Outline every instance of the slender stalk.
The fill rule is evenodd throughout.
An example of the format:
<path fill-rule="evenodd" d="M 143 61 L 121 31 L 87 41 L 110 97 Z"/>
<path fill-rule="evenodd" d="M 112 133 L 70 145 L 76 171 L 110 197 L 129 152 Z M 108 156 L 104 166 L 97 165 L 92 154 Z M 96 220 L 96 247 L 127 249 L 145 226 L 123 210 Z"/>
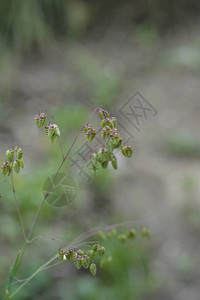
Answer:
<path fill-rule="evenodd" d="M 60 137 L 58 139 L 59 143 L 60 151 L 61 149 L 62 159 L 64 159 L 64 155 L 62 143 Z"/>
<path fill-rule="evenodd" d="M 76 246 L 74 247 L 78 248 L 79 246 L 83 246 L 92 243 L 97 243 L 93 241 L 80 242 L 82 241 L 89 237 L 96 235 L 100 229 L 102 229 L 106 231 L 111 230 L 111 229 L 123 226 L 127 226 L 132 224 L 136 222 L 132 221 L 129 221 L 127 222 L 126 222 L 110 225 L 103 228 L 101 227 L 96 227 L 89 231 L 88 233 L 86 232 L 85 236 L 81 235 L 77 238 L 73 240 L 70 244 L 72 245 L 76 244 Z M 55 264 L 55 266 L 60 263 L 56 263 L 53 265 L 49 266 L 53 261 L 59 257 L 59 256 L 60 255 L 56 254 L 40 267 L 29 277 L 23 282 L 21 286 L 20 286 L 11 294 L 10 299 L 16 294 L 32 279 L 39 273 L 54 266 Z M 76 240 L 79 240 L 79 243 L 77 244 Z M 69 248 L 69 246 L 65 249 L 65 250 Z"/>
<path fill-rule="evenodd" d="M 75 138 L 67 153 L 64 157 L 55 174 L 52 180 L 52 182 L 49 187 L 46 193 L 43 198 L 42 202 L 41 202 L 39 207 L 36 213 L 31 226 L 30 230 L 28 234 L 28 239 L 29 239 L 31 235 L 37 220 L 43 205 L 45 201 L 48 196 L 49 192 L 49 190 L 54 182 L 55 179 L 63 165 L 71 151 L 75 143 L 79 136 L 81 131 L 80 131 Z"/>
<path fill-rule="evenodd" d="M 47 192 L 43 198 L 43 199 L 34 218 L 31 228 L 28 235 L 28 239 L 29 239 L 32 233 L 34 227 L 36 223 L 38 217 L 40 213 L 42 207 L 48 195 L 48 192 L 54 182 L 55 179 L 58 174 L 64 163 L 68 157 L 72 149 L 78 138 L 84 127 L 84 125 L 82 128 L 76 136 L 74 140 L 66 154 L 63 159 L 55 174 L 51 184 L 48 189 Z M 101 106 L 95 108 L 92 113 L 88 120 L 87 120 L 86 124 L 88 124 L 94 115 L 95 113 Z"/>
<path fill-rule="evenodd" d="M 27 236 L 27 239 L 25 232 L 21 215 L 16 197 L 13 179 L 12 177 L 11 181 L 13 193 L 15 198 L 16 206 L 20 220 L 25 241 L 24 245 L 20 251 L 19 256 L 16 263 L 15 268 L 10 270 L 8 284 L 7 283 L 7 287 L 9 294 L 11 291 L 11 284 L 14 277 L 20 264 L 22 258 L 27 245 L 30 242 L 29 239 L 30 238 L 36 223 L 41 210 L 45 201 L 49 194 L 49 190 L 54 182 L 55 179 L 58 174 L 64 163 L 68 157 L 72 149 L 78 138 L 84 127 L 82 127 L 82 128 L 75 138 L 72 144 L 67 152 L 65 156 L 64 156 L 62 148 L 62 145 L 59 140 L 60 146 L 60 147 L 63 159 L 59 166 L 49 187 L 41 202 L 39 207 L 34 217 L 31 227 Z M 10 299 L 26 284 L 44 268 L 56 258 L 59 256 L 57 255 L 56 255 L 32 274 L 26 282 L 25 282 L 17 289 L 15 291 L 10 297 Z M 98 106 L 100 107 L 95 108 L 91 115 L 86 124 L 88 124 L 92 118 L 95 113 L 102 106 Z"/>
<path fill-rule="evenodd" d="M 45 239 L 50 239 L 54 241 L 57 241 L 65 243 L 70 245 L 71 247 L 76 248 L 77 248 L 77 246 L 71 243 L 61 239 L 55 238 L 51 236 L 44 236 L 40 235 L 42 236 L 37 236 L 33 238 L 29 241 L 27 242 L 30 243 L 31 243 L 36 240 L 39 239 L 43 238 L 43 239 L 47 238 Z"/>
<path fill-rule="evenodd" d="M 109 225 L 105 227 L 99 226 L 96 227 L 82 234 L 73 241 L 75 243 L 80 243 L 81 241 L 93 236 L 97 234 L 100 230 L 107 231 L 112 230 L 118 227 L 128 226 L 138 222 L 134 221 L 128 221 L 126 222 L 125 222 Z"/>
<path fill-rule="evenodd" d="M 9 272 L 9 276 L 8 281 L 6 285 L 6 289 L 10 295 L 11 291 L 11 290 L 13 279 L 15 276 L 19 266 L 24 253 L 25 249 L 27 245 L 27 244 L 26 240 L 21 250 L 19 250 L 18 254 L 15 260 L 15 261 L 11 267 Z M 4 295 L 4 299 L 6 300 L 7 298 L 6 299 Z"/>
<path fill-rule="evenodd" d="M 23 284 L 22 282 L 22 285 L 17 288 L 10 296 L 10 299 L 14 297 L 13 296 L 19 292 L 26 284 L 40 272 L 47 266 L 56 258 L 58 257 L 57 255 L 55 256 L 51 259 L 36 270 Z"/>
<path fill-rule="evenodd" d="M 54 189 L 58 186 L 65 180 L 67 176 L 69 176 L 68 172 L 69 173 L 86 159 L 84 158 L 81 159 L 75 163 L 77 164 L 73 166 L 66 171 L 61 178 L 58 179 L 60 180 L 55 182 L 56 186 L 55 184 Z M 88 154 L 88 158 L 90 155 L 91 154 Z M 53 183 L 53 181 L 51 185 L 52 187 Z"/>
<path fill-rule="evenodd" d="M 60 262 L 54 264 L 46 267 L 41 270 L 44 271 L 45 271 L 56 266 L 64 263 L 64 261 L 60 261 Z"/>
<path fill-rule="evenodd" d="M 0 181 L 0 183 L 4 183 L 7 182 L 8 184 L 8 181 L 7 180 L 4 180 Z"/>
<path fill-rule="evenodd" d="M 24 238 L 25 242 L 27 242 L 27 240 L 26 236 L 23 222 L 21 214 L 18 203 L 16 196 L 15 188 L 14 184 L 13 173 L 12 171 L 11 178 L 11 182 L 12 190 L 14 197 L 17 211 L 20 221 L 21 225 Z"/>
<path fill-rule="evenodd" d="M 9 293 L 11 292 L 11 285 L 13 278 L 15 275 L 22 259 L 24 252 L 29 241 L 29 239 L 32 233 L 33 229 L 35 225 L 40 212 L 43 205 L 47 196 L 48 196 L 48 190 L 44 197 L 35 216 L 30 230 L 27 237 L 29 238 L 26 238 L 25 232 L 21 215 L 16 197 L 15 189 L 13 179 L 13 177 L 11 177 L 11 184 L 13 193 L 15 198 L 16 206 L 20 221 L 22 228 L 23 233 L 25 240 L 25 242 L 20 252 L 19 257 L 14 269 L 11 266 L 11 269 L 9 273 L 8 283 L 7 283 L 6 287 Z M 72 148 L 72 146 L 71 146 L 58 168 L 53 180 L 55 180 L 55 179 L 61 168 L 68 156 Z M 75 139 L 72 145 L 74 145 L 80 133 L 79 133 Z"/>
<path fill-rule="evenodd" d="M 91 120 L 96 112 L 98 110 L 103 107 L 102 106 L 101 104 L 100 106 L 96 107 L 93 111 L 88 120 L 86 124 L 88 124 Z"/>

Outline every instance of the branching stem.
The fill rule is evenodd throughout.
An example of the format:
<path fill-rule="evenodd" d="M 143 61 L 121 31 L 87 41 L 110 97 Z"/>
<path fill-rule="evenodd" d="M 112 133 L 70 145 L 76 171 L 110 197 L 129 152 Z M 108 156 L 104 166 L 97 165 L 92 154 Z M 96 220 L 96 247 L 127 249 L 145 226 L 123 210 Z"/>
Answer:
<path fill-rule="evenodd" d="M 33 221 L 28 234 L 26 238 L 26 236 L 22 218 L 16 196 L 13 178 L 13 173 L 11 176 L 11 182 L 13 194 L 15 199 L 16 207 L 19 217 L 22 229 L 25 242 L 22 248 L 19 252 L 15 262 L 14 263 L 10 270 L 8 282 L 6 288 L 10 295 L 9 298 L 10 300 L 15 295 L 34 277 L 40 272 L 46 268 L 53 261 L 58 257 L 58 254 L 54 256 L 48 261 L 40 267 L 20 286 L 11 294 L 11 288 L 13 279 L 13 277 L 14 279 L 16 274 L 22 258 L 27 245 L 29 243 L 35 239 L 40 237 L 36 237 L 31 240 L 29 240 L 31 236 L 36 223 L 44 203 L 49 194 L 49 191 L 57 176 L 64 163 L 67 159 L 68 158 L 70 153 L 78 138 L 84 127 L 84 125 L 82 128 L 75 138 L 72 144 L 67 152 L 65 156 L 64 155 L 62 145 L 60 140 L 59 138 L 59 143 L 62 155 L 62 161 L 59 166 L 46 193 L 43 198 L 37 211 L 33 219 Z M 86 124 L 90 122 L 94 115 L 97 110 L 101 108 L 101 106 L 97 107 L 97 109 L 96 107 L 87 121 Z M 57 240 L 62 241 L 62 240 L 51 238 L 53 240 Z M 83 242 L 82 245 L 84 244 Z"/>

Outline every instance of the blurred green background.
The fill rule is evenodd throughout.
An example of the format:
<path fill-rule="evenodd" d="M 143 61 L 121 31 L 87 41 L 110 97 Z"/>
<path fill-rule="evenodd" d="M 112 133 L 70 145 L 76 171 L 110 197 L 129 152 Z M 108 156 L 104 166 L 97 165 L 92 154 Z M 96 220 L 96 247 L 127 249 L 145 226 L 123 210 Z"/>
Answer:
<path fill-rule="evenodd" d="M 86 271 L 77 271 L 71 264 L 65 264 L 39 274 L 15 297 L 20 300 L 31 299 L 66 299 L 165 300 L 199 300 L 200 288 L 199 270 L 200 228 L 200 136 L 199 132 L 200 118 L 200 44 L 199 29 L 200 3 L 196 0 L 163 1 L 155 0 L 116 1 L 14 0 L 0 0 L 0 161 L 3 162 L 5 150 L 14 144 L 20 145 L 24 148 L 25 167 L 22 173 L 16 177 L 16 191 L 26 228 L 29 228 L 33 216 L 42 198 L 42 187 L 46 178 L 54 173 L 61 159 L 58 143 L 51 145 L 42 132 L 34 126 L 34 115 L 45 109 L 53 114 L 61 130 L 63 147 L 67 150 L 76 134 L 84 124 L 95 107 L 101 104 L 114 115 L 119 116 L 119 109 L 133 93 L 139 91 L 158 112 L 157 116 L 141 120 L 140 132 L 122 120 L 133 136 L 134 156 L 128 161 L 118 154 L 119 171 L 108 169 L 97 173 L 89 183 L 78 171 L 72 174 L 78 187 L 78 192 L 74 202 L 64 209 L 54 208 L 45 203 L 34 234 L 50 235 L 69 241 L 93 227 L 133 220 L 135 229 L 139 232 L 142 226 L 150 228 L 152 233 L 151 240 L 136 239 L 123 245 L 116 241 L 106 241 L 105 246 L 113 257 L 112 264 L 99 270 L 95 279 Z M 0 220 L 0 299 L 10 266 L 23 241 L 11 191 L 6 183 L 1 183 Z M 47 240 L 38 240 L 28 247 L 18 274 L 18 279 L 25 279 L 58 250 L 61 243 Z M 76 149 L 84 143 L 84 136 L 81 136 Z"/>

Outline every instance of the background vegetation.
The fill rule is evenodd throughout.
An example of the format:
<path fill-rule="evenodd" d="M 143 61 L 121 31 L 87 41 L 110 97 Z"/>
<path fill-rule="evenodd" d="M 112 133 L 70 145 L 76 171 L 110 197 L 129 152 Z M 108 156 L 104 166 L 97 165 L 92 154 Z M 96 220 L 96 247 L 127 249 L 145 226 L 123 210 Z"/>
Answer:
<path fill-rule="evenodd" d="M 34 127 L 34 114 L 43 109 L 49 110 L 54 116 L 61 129 L 63 144 L 66 149 L 91 112 L 97 105 L 102 104 L 115 115 L 120 107 L 131 94 L 139 90 L 158 111 L 157 118 L 150 117 L 142 123 L 140 134 L 132 127 L 134 155 L 127 166 L 121 158 L 117 175 L 113 170 L 101 172 L 88 183 L 84 176 L 77 172 L 73 174 L 78 186 L 78 194 L 74 202 L 64 210 L 56 209 L 46 204 L 42 212 L 35 233 L 50 235 L 69 240 L 94 226 L 134 220 L 137 231 L 142 226 L 150 227 L 152 232 L 151 240 L 142 241 L 139 237 L 135 242 L 122 245 L 116 242 L 105 244 L 114 257 L 111 266 L 100 269 L 96 278 L 91 278 L 87 271 L 78 272 L 69 264 L 42 273 L 26 287 L 17 299 L 117 299 L 163 299 L 178 300 L 199 299 L 199 230 L 200 226 L 199 187 L 199 155 L 200 151 L 199 140 L 199 84 L 200 62 L 199 17 L 200 6 L 199 1 L 149 1 L 145 0 L 127 1 L 115 1 L 0 0 L 0 161 L 9 145 L 21 144 L 25 151 L 25 170 L 16 180 L 16 190 L 26 226 L 30 226 L 31 219 L 41 200 L 43 183 L 47 176 L 53 173 L 61 158 L 57 151 L 58 145 L 50 145 L 43 135 Z M 6 184 L 1 184 L 0 190 L 2 197 L 0 204 L 0 289 L 2 293 L 9 267 L 23 241 L 11 192 Z M 60 244 L 45 240 L 35 242 L 28 250 L 17 278 L 24 279 L 59 248 Z M 81 137 L 77 149 L 85 140 Z"/>

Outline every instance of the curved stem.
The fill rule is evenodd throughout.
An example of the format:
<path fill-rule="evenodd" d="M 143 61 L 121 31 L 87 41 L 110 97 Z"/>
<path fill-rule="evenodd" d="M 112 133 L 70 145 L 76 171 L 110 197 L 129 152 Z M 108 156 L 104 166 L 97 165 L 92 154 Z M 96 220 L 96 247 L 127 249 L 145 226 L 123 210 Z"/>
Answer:
<path fill-rule="evenodd" d="M 67 152 L 65 156 L 64 156 L 61 143 L 59 141 L 63 159 L 56 172 L 51 184 L 50 185 L 45 195 L 42 200 L 38 209 L 35 215 L 30 229 L 27 238 L 26 237 L 23 223 L 21 215 L 16 197 L 14 185 L 13 180 L 13 178 L 11 179 L 12 183 L 12 187 L 13 193 L 15 198 L 16 206 L 20 220 L 20 221 L 22 228 L 25 241 L 25 242 L 19 254 L 19 257 L 17 257 L 17 260 L 15 264 L 14 262 L 15 268 L 11 268 L 9 275 L 9 278 L 7 286 L 8 288 L 8 292 L 12 291 L 11 290 L 11 285 L 13 278 L 14 278 L 22 258 L 27 245 L 29 243 L 29 239 L 32 233 L 39 215 L 45 201 L 49 193 L 49 190 L 54 182 L 55 179 L 58 174 L 64 163 L 68 157 L 72 149 L 78 138 L 84 127 L 82 127 L 82 128 L 75 138 L 72 144 Z M 59 256 L 57 255 L 52 258 L 52 259 L 42 266 L 31 275 L 28 280 L 21 285 L 10 297 L 11 298 L 12 297 L 26 284 L 44 268 L 56 258 Z M 95 108 L 91 115 L 86 124 L 88 124 L 92 118 L 95 113 L 102 106 L 98 106 L 100 107 Z"/>
<path fill-rule="evenodd" d="M 25 282 L 23 282 L 21 286 L 20 286 L 11 294 L 10 299 L 16 294 L 33 278 L 40 272 L 45 270 L 49 268 L 54 266 L 55 265 L 49 266 L 49 264 L 50 264 L 56 259 L 60 256 L 57 254 L 50 259 L 35 271 L 31 276 L 27 278 Z M 91 232 L 90 234 L 86 232 L 87 235 L 86 236 L 81 238 L 81 236 L 76 239 L 75 238 L 72 242 L 71 240 L 71 245 L 76 244 L 76 248 L 78 248 L 80 246 L 86 245 L 87 244 L 94 243 L 94 241 L 88 242 L 89 241 L 83 242 L 81 244 L 81 242 L 90 236 L 92 236 L 99 232 L 100 227 L 99 227 L 96 227 L 89 231 Z M 105 231 L 110 230 L 117 227 L 123 226 L 127 226 L 136 222 L 132 221 L 128 221 L 130 222 L 125 222 L 111 225 L 104 227 L 104 229 Z M 78 239 L 81 241 L 77 245 L 76 241 Z M 68 248 L 64 249 L 65 251 L 70 247 L 66 247 Z M 57 265 L 58 263 L 54 264 Z M 98 228 L 98 230 L 96 229 Z"/>
<path fill-rule="evenodd" d="M 41 270 L 44 271 L 45 271 L 56 266 L 64 263 L 66 261 L 61 261 L 59 262 L 54 264 L 46 267 Z"/>
<path fill-rule="evenodd" d="M 48 261 L 36 270 L 23 284 L 22 282 L 22 285 L 17 288 L 10 296 L 10 299 L 14 297 L 13 296 L 19 292 L 28 282 L 40 272 L 47 266 L 55 259 L 59 256 L 57 255 L 56 255 Z"/>
<path fill-rule="evenodd" d="M 29 239 L 31 235 L 36 222 L 39 215 L 42 207 L 48 195 L 49 190 L 54 182 L 55 179 L 58 174 L 64 163 L 68 157 L 72 149 L 78 138 L 84 127 L 84 125 L 82 128 L 76 136 L 74 140 L 66 154 L 63 159 L 55 174 L 51 184 L 50 185 L 38 209 L 35 216 L 30 230 L 28 235 L 28 239 Z M 88 124 L 90 120 L 91 120 L 95 113 L 101 106 L 100 106 L 96 108 L 95 108 L 92 113 L 88 120 L 87 120 L 86 124 Z"/>
<path fill-rule="evenodd" d="M 24 252 L 29 241 L 29 239 L 31 235 L 37 220 L 42 207 L 48 195 L 48 191 L 47 192 L 43 198 L 43 199 L 36 213 L 34 218 L 30 229 L 28 235 L 26 239 L 26 237 L 22 219 L 18 204 L 16 197 L 14 184 L 13 179 L 11 176 L 12 179 L 11 180 L 12 190 L 15 198 L 16 206 L 20 220 L 20 224 L 21 223 L 24 236 L 25 242 L 21 250 L 18 258 L 16 264 L 14 264 L 14 269 L 13 266 L 11 268 L 9 274 L 8 282 L 6 286 L 9 293 L 11 292 L 11 284 L 14 277 L 16 273 L 22 259 Z M 54 181 L 59 172 L 65 161 L 68 157 L 72 149 L 82 130 L 81 128 L 81 130 L 77 135 L 74 140 L 72 144 L 57 170 L 53 180 Z M 53 182 L 52 183 L 47 190 L 49 190 Z"/>
<path fill-rule="evenodd" d="M 8 181 L 7 180 L 4 180 L 0 181 L 0 183 L 4 183 L 7 182 L 8 184 Z"/>
<path fill-rule="evenodd" d="M 64 157 L 55 174 L 52 180 L 52 182 L 49 187 L 44 197 L 43 198 L 42 202 L 41 202 L 39 207 L 36 213 L 34 218 L 28 235 L 28 239 L 29 239 L 31 235 L 37 220 L 43 205 L 45 201 L 49 194 L 49 191 L 53 184 L 55 179 L 63 165 L 71 151 L 75 143 L 79 136 L 81 131 L 80 131 L 75 138 L 67 153 Z"/>
<path fill-rule="evenodd" d="M 75 248 L 79 247 L 71 243 L 61 239 L 55 238 L 51 236 L 44 236 L 40 235 L 42 236 L 36 236 L 32 238 L 32 239 L 27 242 L 30 243 L 31 243 L 36 240 L 41 238 L 45 238 L 50 239 L 54 241 L 62 242 L 68 244 L 74 248 Z"/>
<path fill-rule="evenodd" d="M 86 123 L 87 124 L 90 122 L 97 110 L 98 110 L 103 107 L 102 106 L 101 104 L 100 106 L 96 107 L 93 111 Z"/>
<path fill-rule="evenodd" d="M 105 226 L 107 227 L 98 226 L 82 234 L 73 241 L 75 243 L 80 243 L 81 241 L 93 236 L 97 234 L 100 230 L 107 231 L 114 229 L 118 227 L 128 226 L 138 222 L 134 221 L 126 221 L 128 222 L 124 222 L 111 225 Z"/>

